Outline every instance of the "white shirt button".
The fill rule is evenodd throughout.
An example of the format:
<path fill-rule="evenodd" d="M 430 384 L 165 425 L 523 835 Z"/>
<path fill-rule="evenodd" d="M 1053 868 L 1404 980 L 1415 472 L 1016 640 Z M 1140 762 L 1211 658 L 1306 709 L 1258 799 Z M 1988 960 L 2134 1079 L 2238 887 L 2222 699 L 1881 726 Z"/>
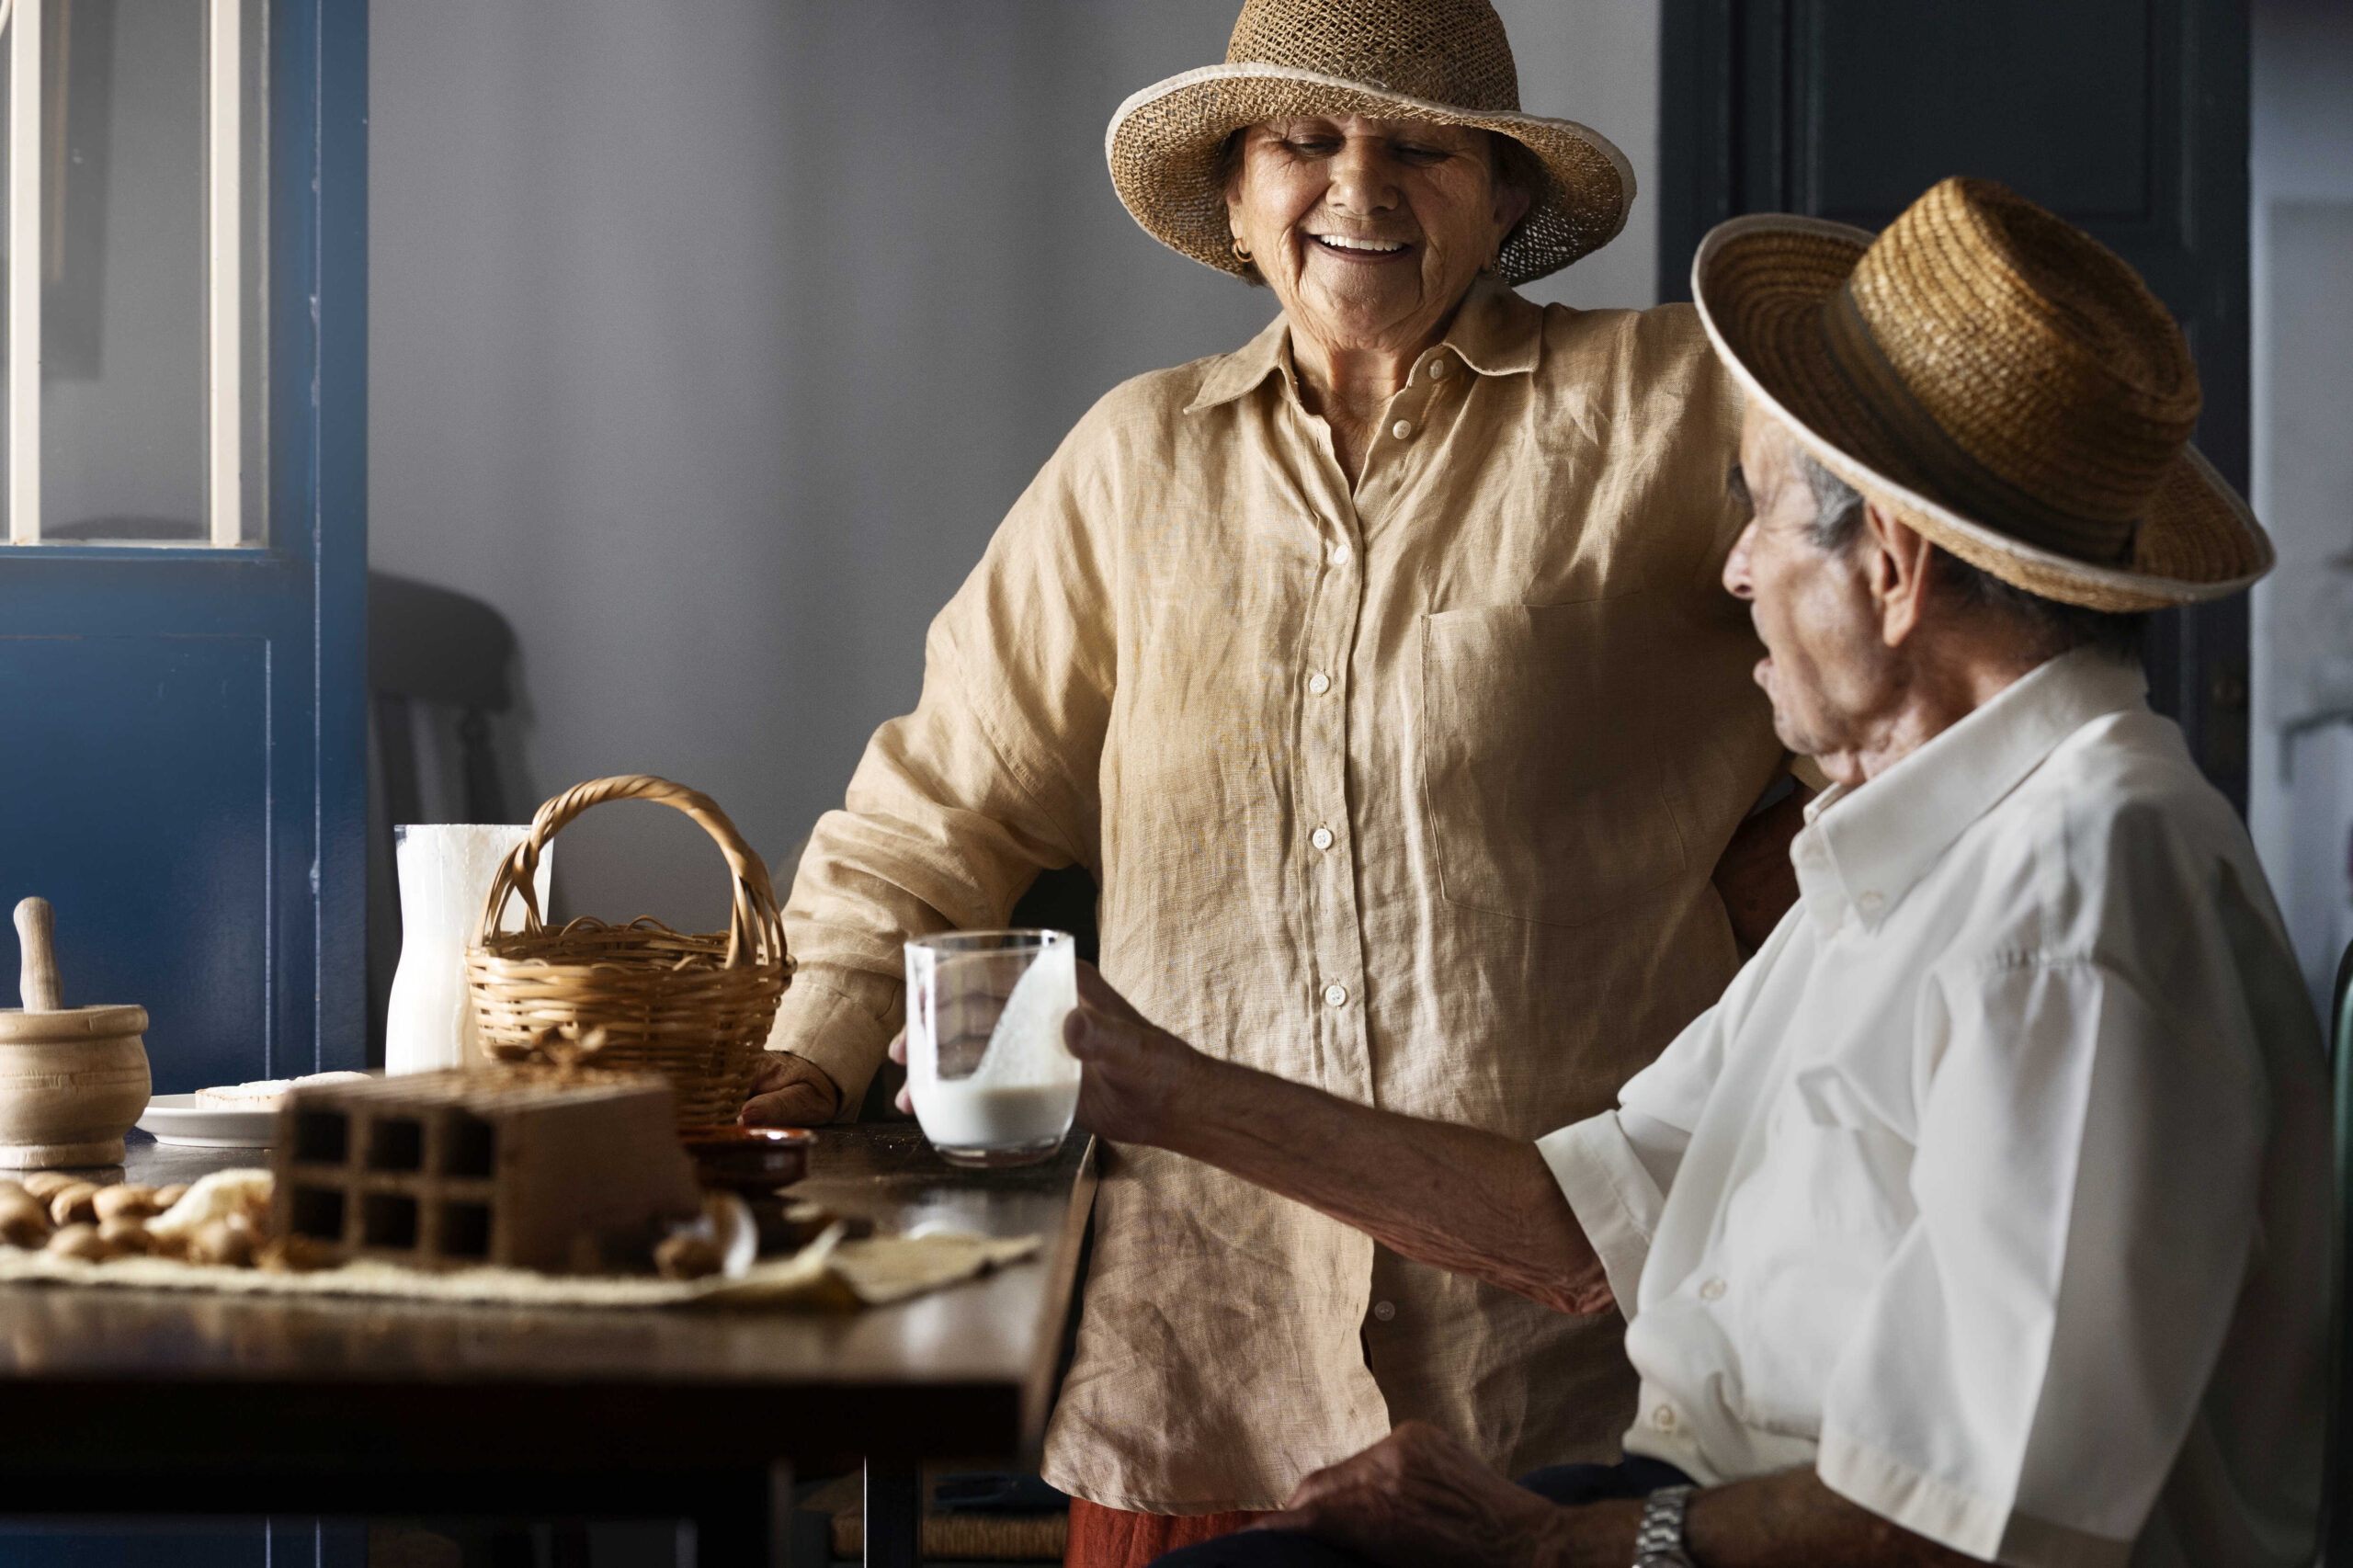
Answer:
<path fill-rule="evenodd" d="M 1439 356 L 1432 360 L 1428 368 L 1428 373 L 1432 379 L 1443 379 L 1450 373 L 1452 367 L 1450 359 L 1443 356 Z"/>
<path fill-rule="evenodd" d="M 1660 1404 L 1653 1414 L 1653 1423 L 1659 1430 L 1670 1432 L 1676 1429 L 1677 1422 L 1676 1412 L 1670 1404 Z"/>
<path fill-rule="evenodd" d="M 1858 906 L 1866 914 L 1874 915 L 1883 906 L 1885 901 L 1882 894 L 1875 891 L 1867 891 L 1859 893 L 1857 900 Z"/>
<path fill-rule="evenodd" d="M 1312 694 L 1320 696 L 1328 691 L 1331 684 L 1329 677 L 1321 671 L 1311 674 L 1307 683 L 1308 688 Z"/>
<path fill-rule="evenodd" d="M 1344 541 L 1333 545 L 1330 553 L 1330 560 L 1334 565 L 1344 565 L 1351 560 L 1353 552 L 1350 546 Z"/>
<path fill-rule="evenodd" d="M 1413 433 L 1414 427 L 1410 421 L 1400 419 L 1393 424 L 1391 430 L 1392 437 L 1401 441 L 1409 438 Z"/>
<path fill-rule="evenodd" d="M 1711 1302 L 1721 1300 L 1726 1292 L 1727 1285 L 1722 1278 L 1710 1278 L 1701 1284 L 1699 1290 L 1699 1297 L 1704 1301 Z"/>
<path fill-rule="evenodd" d="M 1318 826 L 1311 835 L 1311 842 L 1317 850 L 1328 850 L 1335 841 L 1333 833 L 1326 827 Z"/>
<path fill-rule="evenodd" d="M 1345 986 L 1337 983 L 1334 983 L 1326 987 L 1323 996 L 1329 1006 L 1337 1007 L 1345 1005 L 1348 997 L 1348 992 Z"/>
<path fill-rule="evenodd" d="M 1388 1323 L 1393 1320 L 1396 1314 L 1396 1309 L 1393 1301 L 1382 1301 L 1374 1305 L 1372 1311 L 1373 1316 L 1381 1323 Z"/>

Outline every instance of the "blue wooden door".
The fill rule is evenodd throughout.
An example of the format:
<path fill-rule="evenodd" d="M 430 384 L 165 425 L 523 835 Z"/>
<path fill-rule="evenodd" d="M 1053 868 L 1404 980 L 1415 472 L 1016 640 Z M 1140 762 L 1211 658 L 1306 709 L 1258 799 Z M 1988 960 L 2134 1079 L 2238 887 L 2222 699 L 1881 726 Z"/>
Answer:
<path fill-rule="evenodd" d="M 366 0 L 17 1 L 17 21 L 37 10 L 48 111 L 42 165 L 41 364 L 9 375 L 11 402 L 40 387 L 42 446 L 9 439 L 10 543 L 0 544 L 0 902 L 37 892 L 53 901 L 65 1004 L 138 1003 L 152 1015 L 146 1040 L 158 1093 L 364 1063 Z M 352 1534 L 297 1521 L 156 1533 L 0 1526 L 0 1563 L 356 1562 Z M 236 353 L 242 512 L 263 519 L 249 531 L 74 497 L 131 492 L 157 447 L 213 438 L 220 365 Z M 187 222 L 229 208 L 226 188 L 255 216 L 241 251 L 207 229 L 194 283 L 164 276 L 143 295 L 136 269 L 184 253 Z M 238 185 L 155 122 L 154 94 L 191 92 L 199 133 L 244 139 Z M 201 340 L 195 381 L 175 382 L 193 334 L 208 331 L 207 293 L 233 267 L 243 282 L 242 338 Z M 241 49 L 242 118 L 222 120 L 223 37 Z M 44 455 L 41 523 L 26 526 L 19 456 Z M 109 421 L 88 464 L 77 419 Z M 12 259 L 26 258 L 25 215 L 11 204 Z M 9 74 L 11 116 L 25 97 L 25 62 Z M 11 962 L 0 965 L 0 1006 L 15 1003 Z M 170 171 L 191 168 L 202 189 L 179 191 Z"/>

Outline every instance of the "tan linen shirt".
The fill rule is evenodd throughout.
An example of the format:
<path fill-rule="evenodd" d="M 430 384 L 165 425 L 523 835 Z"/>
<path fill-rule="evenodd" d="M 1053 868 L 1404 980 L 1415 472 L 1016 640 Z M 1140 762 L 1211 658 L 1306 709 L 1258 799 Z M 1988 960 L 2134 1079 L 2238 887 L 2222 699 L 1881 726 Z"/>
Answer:
<path fill-rule="evenodd" d="M 1779 763 L 1745 610 L 1717 581 L 1741 518 L 1726 498 L 1736 403 L 1688 307 L 1599 313 L 1536 307 L 1492 282 L 1477 289 L 1385 412 L 1352 494 L 1324 424 L 1302 410 L 1282 318 L 1239 351 L 1132 380 L 1086 414 L 1008 516 L 972 577 L 933 624 L 918 708 L 878 731 L 838 811 L 819 821 L 785 914 L 799 971 L 774 1037 L 858 1093 L 898 1020 L 901 943 L 908 934 L 1000 925 L 1040 868 L 1081 861 L 1099 877 L 1103 970 L 1144 1014 L 1205 1050 L 1361 1102 L 1530 1138 L 1594 1114 L 1725 987 L 1737 956 L 1711 869 Z M 1506 1469 L 1614 1455 L 1633 1407 L 1619 1313 L 1563 1317 L 1510 1293 L 1398 1259 L 1353 1230 L 1183 1157 L 1121 1145 L 1106 1157 L 1078 1351 L 1049 1429 L 1047 1478 L 1102 1505 L 1174 1514 L 1279 1506 L 1300 1478 L 1418 1416 L 1450 1429 Z"/>

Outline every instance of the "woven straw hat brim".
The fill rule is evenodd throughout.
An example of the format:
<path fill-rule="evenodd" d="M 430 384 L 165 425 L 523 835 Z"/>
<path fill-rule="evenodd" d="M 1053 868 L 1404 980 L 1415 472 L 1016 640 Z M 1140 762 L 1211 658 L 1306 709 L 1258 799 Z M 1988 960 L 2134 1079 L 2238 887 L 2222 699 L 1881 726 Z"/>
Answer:
<path fill-rule="evenodd" d="M 1693 295 L 1711 340 L 1744 391 L 1782 421 L 1825 466 L 1954 555 L 2017 586 L 2051 599 L 2112 613 L 2151 610 L 2223 597 L 2246 588 L 2270 570 L 2276 556 L 2268 536 L 2241 498 L 2194 448 L 2186 447 L 2165 475 L 2151 510 L 2136 528 L 2130 566 L 2100 566 L 2021 541 L 1923 493 L 1907 460 L 1891 448 L 1832 358 L 1820 324 L 1823 303 L 1844 284 L 1876 235 L 1847 225 L 1792 215 L 1757 214 L 1722 223 L 1706 236 L 1692 266 Z"/>
<path fill-rule="evenodd" d="M 1547 183 L 1502 248 L 1496 270 L 1506 282 L 1517 284 L 1547 275 L 1597 249 L 1622 231 L 1635 194 L 1634 176 L 1623 153 L 1601 134 L 1575 122 L 1508 111 L 1472 109 L 1385 90 L 1379 85 L 1297 68 L 1245 62 L 1208 66 L 1168 78 L 1129 97 L 1114 114 L 1106 133 L 1106 155 L 1117 191 L 1142 227 L 1172 248 L 1222 271 L 1242 277 L 1244 265 L 1233 256 L 1226 203 L 1215 176 L 1224 141 L 1234 131 L 1272 119 L 1320 116 L 1407 119 L 1479 128 L 1510 136 L 1529 149 L 1544 170 Z"/>

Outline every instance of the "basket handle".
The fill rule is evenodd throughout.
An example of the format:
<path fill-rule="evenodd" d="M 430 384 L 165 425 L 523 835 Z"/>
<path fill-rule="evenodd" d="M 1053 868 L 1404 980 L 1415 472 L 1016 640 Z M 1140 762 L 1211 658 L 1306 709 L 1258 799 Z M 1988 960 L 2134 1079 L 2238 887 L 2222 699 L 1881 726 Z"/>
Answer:
<path fill-rule="evenodd" d="M 582 783 L 543 802 L 534 816 L 529 835 L 501 864 L 491 886 L 473 945 L 480 947 L 494 933 L 510 897 L 520 896 L 525 909 L 524 933 L 537 936 L 544 927 L 537 900 L 535 875 L 543 846 L 574 818 L 592 806 L 617 800 L 641 799 L 670 806 L 691 817 L 716 842 L 730 868 L 734 887 L 726 967 L 735 968 L 748 951 L 752 961 L 782 960 L 785 952 L 779 914 L 767 867 L 716 803 L 701 792 L 652 775 L 623 775 Z"/>

